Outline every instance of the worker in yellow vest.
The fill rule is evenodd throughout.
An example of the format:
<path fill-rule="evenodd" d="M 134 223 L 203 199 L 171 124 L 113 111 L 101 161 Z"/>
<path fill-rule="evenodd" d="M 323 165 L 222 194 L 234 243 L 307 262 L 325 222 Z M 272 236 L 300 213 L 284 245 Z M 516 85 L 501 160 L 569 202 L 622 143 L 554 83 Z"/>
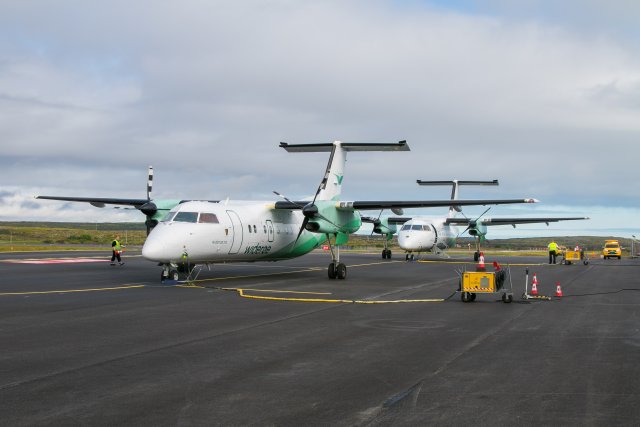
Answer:
<path fill-rule="evenodd" d="M 117 260 L 120 266 L 124 265 L 124 263 L 121 258 L 122 248 L 123 248 L 119 240 L 120 238 L 121 237 L 117 234 L 111 244 L 112 248 L 111 266 L 115 266 L 115 261 L 117 258 Z"/>
<path fill-rule="evenodd" d="M 553 241 L 548 245 L 549 253 L 549 264 L 556 264 L 556 260 L 558 248 L 557 242 Z"/>

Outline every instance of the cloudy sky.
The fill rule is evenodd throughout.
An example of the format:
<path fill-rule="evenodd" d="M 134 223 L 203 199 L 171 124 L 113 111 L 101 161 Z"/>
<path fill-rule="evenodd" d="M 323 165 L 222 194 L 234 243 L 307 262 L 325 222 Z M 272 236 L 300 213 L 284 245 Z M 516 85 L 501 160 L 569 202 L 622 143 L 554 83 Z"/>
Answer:
<path fill-rule="evenodd" d="M 326 154 L 286 153 L 278 142 L 392 142 L 407 139 L 411 153 L 352 153 L 348 160 L 344 200 L 446 199 L 449 189 L 417 187 L 415 179 L 500 179 L 498 188 L 464 188 L 462 198 L 537 197 L 539 205 L 493 208 L 489 215 L 588 215 L 593 220 L 575 224 L 523 228 L 522 234 L 611 234 L 626 236 L 640 232 L 639 204 L 640 104 L 640 3 L 634 0 L 524 0 L 516 2 L 504 0 L 341 0 L 329 1 L 271 0 L 185 0 L 178 2 L 135 1 L 1 1 L 0 5 L 0 220 L 109 221 L 141 220 L 139 213 L 32 199 L 35 194 L 110 197 L 144 197 L 147 165 L 155 166 L 155 198 L 272 199 L 272 189 L 298 199 L 314 193 L 326 165 Z M 492 235 L 515 237 L 510 227 Z M 422 212 L 437 216 L 445 211 L 431 210 Z M 468 208 L 469 217 L 484 210 Z"/>

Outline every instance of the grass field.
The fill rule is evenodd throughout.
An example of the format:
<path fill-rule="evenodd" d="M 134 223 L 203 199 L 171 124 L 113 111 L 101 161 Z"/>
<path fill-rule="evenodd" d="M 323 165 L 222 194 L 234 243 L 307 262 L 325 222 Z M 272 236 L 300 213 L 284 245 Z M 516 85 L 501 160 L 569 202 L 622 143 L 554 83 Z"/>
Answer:
<path fill-rule="evenodd" d="M 16 251 L 87 250 L 110 250 L 112 241 L 116 234 L 120 234 L 120 239 L 123 244 L 133 246 L 142 246 L 146 237 L 146 231 L 142 223 L 54 223 L 18 222 L 1 222 L 0 227 L 0 252 Z M 483 243 L 483 251 L 495 255 L 520 255 L 545 256 L 550 238 L 541 238 L 492 239 Z M 589 250 L 593 257 L 598 256 L 606 237 L 582 236 L 559 236 L 553 239 L 562 246 L 572 247 L 577 243 Z M 348 248 L 374 252 L 382 249 L 383 241 L 379 236 L 353 235 L 349 239 Z M 448 250 L 449 254 L 464 254 L 473 252 L 468 249 L 470 243 L 473 249 L 473 240 L 469 238 L 458 238 L 459 247 Z M 390 249 L 397 254 L 404 253 L 397 245 L 397 239 L 395 238 L 389 242 Z M 629 256 L 628 242 L 624 239 L 618 238 L 624 248 L 623 255 Z"/>

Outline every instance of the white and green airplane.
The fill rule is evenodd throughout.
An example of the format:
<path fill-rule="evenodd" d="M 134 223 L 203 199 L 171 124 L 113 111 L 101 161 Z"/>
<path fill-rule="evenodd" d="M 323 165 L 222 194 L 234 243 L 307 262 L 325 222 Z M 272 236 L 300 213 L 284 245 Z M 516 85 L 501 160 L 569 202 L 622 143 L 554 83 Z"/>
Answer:
<path fill-rule="evenodd" d="M 163 267 L 161 277 L 176 280 L 193 265 L 236 262 L 273 261 L 289 259 L 304 255 L 326 242 L 329 246 L 332 258 L 328 268 L 328 278 L 333 279 L 345 279 L 347 274 L 347 266 L 341 262 L 338 246 L 347 243 L 349 235 L 359 230 L 362 224 L 360 210 L 398 209 L 449 206 L 451 200 L 394 201 L 340 201 L 347 151 L 409 151 L 406 141 L 390 144 L 360 143 L 345 143 L 336 141 L 332 143 L 310 144 L 280 144 L 287 152 L 330 152 L 329 161 L 323 178 L 312 200 L 292 201 L 274 191 L 283 201 L 227 201 L 221 202 L 191 201 L 177 205 L 153 228 L 142 249 L 142 257 L 159 263 Z M 520 203 L 535 203 L 535 198 L 500 200 L 457 200 L 457 205 L 486 205 Z"/>
<path fill-rule="evenodd" d="M 425 186 L 452 185 L 452 190 L 448 216 L 432 219 L 417 217 L 387 217 L 379 218 L 363 217 L 363 221 L 373 223 L 373 232 L 383 235 L 385 243 L 385 249 L 382 254 L 382 258 L 391 258 L 391 251 L 387 249 L 386 242 L 391 239 L 394 233 L 398 233 L 398 244 L 406 253 L 406 260 L 414 259 L 414 255 L 426 252 L 441 254 L 447 249 L 455 246 L 457 238 L 466 232 L 474 238 L 476 246 L 474 261 L 478 261 L 481 243 L 485 241 L 489 226 L 508 225 L 515 227 L 520 224 L 548 223 L 573 220 L 588 220 L 588 217 L 524 217 L 482 218 L 488 210 L 475 219 L 467 218 L 462 212 L 458 199 L 459 186 L 466 185 L 499 185 L 498 180 L 486 181 L 465 181 L 461 180 L 439 181 L 416 180 L 419 185 Z M 456 226 L 467 226 L 462 232 Z M 460 213 L 464 217 L 457 217 Z"/>

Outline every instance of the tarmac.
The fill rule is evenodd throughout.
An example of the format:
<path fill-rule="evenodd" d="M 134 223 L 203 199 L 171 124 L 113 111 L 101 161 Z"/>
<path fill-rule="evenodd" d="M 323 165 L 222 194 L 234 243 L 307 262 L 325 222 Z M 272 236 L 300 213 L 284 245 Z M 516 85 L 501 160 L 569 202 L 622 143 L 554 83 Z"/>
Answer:
<path fill-rule="evenodd" d="M 479 295 L 473 303 L 463 303 L 457 290 L 460 271 L 475 267 L 464 259 L 427 258 L 422 262 L 405 262 L 401 253 L 386 261 L 378 254 L 341 253 L 348 268 L 347 280 L 328 280 L 326 271 L 329 255 L 319 252 L 284 262 L 217 265 L 202 272 L 193 284 L 160 284 L 160 268 L 134 253 L 125 254 L 125 266 L 110 266 L 103 253 L 38 253 L 0 254 L 0 411 L 3 425 L 317 425 L 347 426 L 426 425 L 638 425 L 640 418 L 640 259 L 594 260 L 588 265 L 547 265 L 544 258 L 487 257 L 487 263 L 497 260 L 510 271 L 514 302 L 505 305 L 498 295 Z M 525 268 L 538 276 L 540 294 L 551 295 L 552 301 L 524 300 Z M 561 284 L 564 297 L 555 299 L 556 281 Z"/>

